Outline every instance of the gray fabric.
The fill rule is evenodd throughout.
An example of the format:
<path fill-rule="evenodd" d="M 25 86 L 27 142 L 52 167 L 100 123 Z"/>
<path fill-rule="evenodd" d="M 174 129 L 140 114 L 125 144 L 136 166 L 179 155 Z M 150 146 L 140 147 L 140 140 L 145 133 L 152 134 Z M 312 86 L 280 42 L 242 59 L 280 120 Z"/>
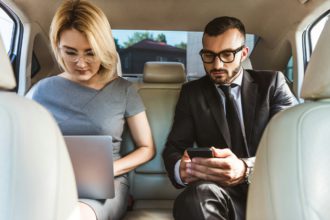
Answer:
<path fill-rule="evenodd" d="M 113 138 L 113 152 L 115 160 L 120 158 L 120 150 L 125 120 L 125 118 L 135 115 L 145 110 L 144 106 L 141 99 L 136 90 L 130 82 L 120 77 L 107 84 L 103 89 L 99 90 L 86 87 L 59 76 L 54 76 L 42 80 L 36 84 L 29 96 L 47 108 L 54 116 L 61 130 L 64 135 L 111 135 Z M 118 219 L 126 210 L 128 191 L 128 182 L 126 176 L 122 176 L 115 179 L 115 187 L 116 195 L 114 199 L 101 201 L 93 200 L 85 200 L 83 201 L 93 207 L 98 216 L 98 220 L 109 219 Z"/>
<path fill-rule="evenodd" d="M 124 176 L 116 177 L 115 182 L 115 195 L 116 195 L 114 199 L 101 200 L 81 199 L 79 200 L 82 202 L 89 205 L 91 207 L 92 207 L 96 215 L 98 220 L 117 220 L 122 219 L 127 209 L 126 208 L 128 203 L 128 199 L 129 191 L 127 175 L 122 175 Z"/>
<path fill-rule="evenodd" d="M 122 138 L 122 133 L 124 128 L 125 118 L 139 113 L 145 110 L 140 97 L 131 83 L 120 77 L 110 83 L 100 90 L 89 88 L 76 83 L 59 76 L 53 76 L 40 81 L 33 90 L 32 98 L 47 108 L 54 116 L 61 130 L 64 135 L 111 135 L 113 138 L 113 146 L 114 158 L 118 160 Z"/>

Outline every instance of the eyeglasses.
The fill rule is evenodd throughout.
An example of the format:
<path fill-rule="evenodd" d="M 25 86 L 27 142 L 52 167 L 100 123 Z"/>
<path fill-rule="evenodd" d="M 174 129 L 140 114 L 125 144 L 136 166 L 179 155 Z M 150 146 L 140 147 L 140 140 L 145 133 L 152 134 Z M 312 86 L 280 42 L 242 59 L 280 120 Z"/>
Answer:
<path fill-rule="evenodd" d="M 218 53 L 215 53 L 211 51 L 202 49 L 199 53 L 204 63 L 213 63 L 216 57 L 217 57 L 224 63 L 230 63 L 234 61 L 236 53 L 237 53 L 242 50 L 245 46 L 246 45 L 243 45 L 238 48 L 234 50 L 225 50 Z"/>
<path fill-rule="evenodd" d="M 80 54 L 76 51 L 72 49 L 64 47 L 59 47 L 59 48 L 61 51 L 62 57 L 69 62 L 76 63 L 82 58 L 84 62 L 88 63 L 89 64 L 94 63 L 97 59 L 94 52 L 91 50 L 86 52 L 82 54 Z"/>

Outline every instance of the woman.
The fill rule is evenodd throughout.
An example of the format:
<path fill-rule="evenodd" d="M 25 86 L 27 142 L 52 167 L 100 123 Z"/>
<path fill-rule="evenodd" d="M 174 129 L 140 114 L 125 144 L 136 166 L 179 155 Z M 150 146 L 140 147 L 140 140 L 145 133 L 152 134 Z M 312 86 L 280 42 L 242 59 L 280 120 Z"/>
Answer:
<path fill-rule="evenodd" d="M 151 159 L 155 153 L 151 132 L 142 101 L 131 83 L 118 76 L 116 72 L 117 56 L 114 42 L 111 32 L 111 28 L 105 14 L 97 7 L 86 1 L 65 1 L 57 10 L 50 27 L 50 37 L 52 49 L 59 64 L 64 72 L 58 75 L 41 80 L 34 88 L 31 97 L 46 107 L 54 116 L 63 134 L 68 135 L 111 135 L 113 139 L 115 161 L 114 165 L 115 183 L 115 199 L 101 200 L 80 199 L 81 212 L 83 219 L 120 219 L 126 211 L 128 192 L 128 183 L 126 173 Z M 134 151 L 123 157 L 119 155 L 123 128 L 126 120 L 137 147 Z"/>

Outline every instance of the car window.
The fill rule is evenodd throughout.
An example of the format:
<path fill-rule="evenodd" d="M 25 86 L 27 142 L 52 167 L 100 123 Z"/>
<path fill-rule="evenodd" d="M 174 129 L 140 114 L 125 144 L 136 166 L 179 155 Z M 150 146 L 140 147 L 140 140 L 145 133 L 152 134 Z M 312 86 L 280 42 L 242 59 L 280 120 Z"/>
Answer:
<path fill-rule="evenodd" d="M 328 15 L 323 17 L 319 20 L 311 27 L 310 32 L 311 47 L 312 51 L 314 50 L 317 42 L 318 42 L 320 35 L 321 34 L 323 30 L 325 25 L 329 18 L 329 13 Z"/>
<path fill-rule="evenodd" d="M 121 60 L 123 76 L 134 76 L 142 74 L 144 63 L 148 61 L 172 61 L 184 63 L 188 77 L 193 77 L 191 78 L 199 77 L 205 74 L 201 59 L 199 55 L 199 52 L 202 47 L 202 32 L 167 31 L 156 31 L 134 30 L 113 30 L 113 34 L 118 53 L 119 53 Z M 247 34 L 247 44 L 250 49 L 250 54 L 253 49 L 257 39 L 256 35 Z"/>
<path fill-rule="evenodd" d="M 7 52 L 11 51 L 10 50 L 13 37 L 14 29 L 14 21 L 0 6 L 0 34 Z"/>
<path fill-rule="evenodd" d="M 293 80 L 293 56 L 291 56 L 288 62 L 287 66 L 285 70 L 285 75 L 287 79 L 289 82 L 293 82 L 294 78 Z"/>
<path fill-rule="evenodd" d="M 308 27 L 304 33 L 305 39 L 304 51 L 305 57 L 304 62 L 305 60 L 305 70 L 307 67 L 307 65 L 318 41 L 321 34 L 327 21 L 329 20 L 330 15 L 330 11 L 328 11 L 322 15 Z"/>
<path fill-rule="evenodd" d="M 1 0 L 0 2 L 0 37 L 1 37 L 11 62 L 15 76 L 16 81 L 18 82 L 18 75 L 19 75 L 18 71 L 20 63 L 18 58 L 17 60 L 17 58 L 19 55 L 21 46 L 18 45 L 22 43 L 21 39 L 21 24 L 17 16 L 13 13 L 14 12 L 7 7 Z M 17 87 L 13 90 L 17 91 L 18 87 Z"/>

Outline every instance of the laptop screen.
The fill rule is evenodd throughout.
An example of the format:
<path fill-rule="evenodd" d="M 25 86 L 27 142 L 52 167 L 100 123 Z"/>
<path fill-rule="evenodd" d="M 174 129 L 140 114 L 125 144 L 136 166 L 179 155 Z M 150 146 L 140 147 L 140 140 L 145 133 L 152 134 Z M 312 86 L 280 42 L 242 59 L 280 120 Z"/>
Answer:
<path fill-rule="evenodd" d="M 71 159 L 76 180 L 79 198 L 103 199 L 112 198 L 114 197 L 114 180 L 113 167 L 112 136 L 64 136 L 64 137 Z"/>

